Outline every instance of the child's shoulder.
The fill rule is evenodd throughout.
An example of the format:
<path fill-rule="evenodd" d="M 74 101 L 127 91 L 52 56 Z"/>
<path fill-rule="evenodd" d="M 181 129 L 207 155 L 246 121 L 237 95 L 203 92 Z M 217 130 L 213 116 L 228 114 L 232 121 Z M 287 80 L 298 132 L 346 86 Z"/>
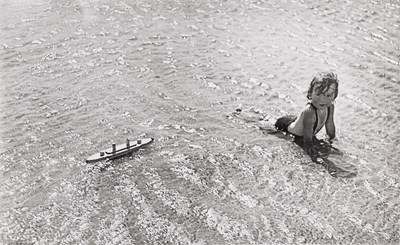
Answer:
<path fill-rule="evenodd" d="M 309 119 L 313 119 L 315 120 L 316 115 L 316 111 L 314 107 L 313 107 L 311 103 L 307 103 L 303 108 L 301 113 L 304 117 Z"/>
<path fill-rule="evenodd" d="M 310 113 L 310 112 L 314 113 L 315 109 L 311 103 L 308 103 L 303 107 L 302 112 L 305 112 Z"/>
<path fill-rule="evenodd" d="M 306 112 L 305 111 L 314 113 L 318 110 L 317 109 L 312 103 L 308 103 L 303 107 L 302 112 Z M 328 109 L 326 110 L 330 111 L 334 110 L 335 107 L 333 103 L 328 107 L 324 109 Z"/>

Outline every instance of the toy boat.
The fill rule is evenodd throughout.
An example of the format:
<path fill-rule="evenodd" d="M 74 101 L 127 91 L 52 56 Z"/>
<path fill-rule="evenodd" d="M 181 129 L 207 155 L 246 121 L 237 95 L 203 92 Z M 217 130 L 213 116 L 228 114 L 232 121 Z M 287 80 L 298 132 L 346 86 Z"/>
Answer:
<path fill-rule="evenodd" d="M 121 144 L 117 145 L 112 143 L 112 147 L 95 154 L 94 154 L 88 158 L 87 158 L 86 162 L 88 163 L 93 162 L 104 160 L 111 160 L 119 158 L 131 153 L 136 150 L 153 142 L 155 140 L 152 138 L 146 138 L 142 139 L 139 139 L 133 142 L 132 142 L 128 139 L 127 139 L 125 144 Z"/>

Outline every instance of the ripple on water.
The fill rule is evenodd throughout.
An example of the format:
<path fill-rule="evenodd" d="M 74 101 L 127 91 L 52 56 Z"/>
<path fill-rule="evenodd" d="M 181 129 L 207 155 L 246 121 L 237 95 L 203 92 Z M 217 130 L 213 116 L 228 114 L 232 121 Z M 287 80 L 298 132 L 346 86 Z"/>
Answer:
<path fill-rule="evenodd" d="M 182 2 L 178 1 L 125 3 L 99 0 L 71 2 L 16 1 L 2 4 L 1 13 L 4 20 L 0 25 L 3 35 L 0 41 L 3 61 L 1 116 L 0 213 L 1 229 L 6 243 L 33 241 L 41 243 L 157 243 L 219 243 L 392 243 L 397 241 L 399 169 L 398 164 L 398 73 L 396 9 L 400 6 L 393 2 L 349 1 L 342 5 L 332 2 L 317 4 L 311 1 L 277 3 L 263 2 Z M 349 170 L 357 169 L 358 175 L 353 178 L 332 178 L 322 166 L 315 164 L 288 136 L 276 137 L 258 129 L 269 126 L 284 113 L 297 114 L 306 102 L 306 92 L 314 74 L 322 70 L 334 70 L 340 77 L 340 92 L 336 102 L 337 147 L 344 153 L 336 158 Z M 148 135 L 157 139 L 151 146 L 119 160 L 86 165 L 83 159 L 106 144 Z"/>

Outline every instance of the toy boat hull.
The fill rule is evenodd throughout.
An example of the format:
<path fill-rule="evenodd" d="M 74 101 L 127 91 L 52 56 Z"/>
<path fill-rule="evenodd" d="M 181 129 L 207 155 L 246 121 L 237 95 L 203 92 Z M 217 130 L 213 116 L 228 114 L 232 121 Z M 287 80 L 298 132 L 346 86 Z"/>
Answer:
<path fill-rule="evenodd" d="M 113 147 L 109 148 L 98 153 L 94 154 L 88 158 L 86 160 L 87 163 L 99 161 L 104 160 L 111 160 L 122 157 L 131 153 L 141 148 L 142 147 L 147 145 L 153 142 L 155 140 L 152 138 L 145 138 L 132 142 L 128 142 L 124 144 L 117 145 L 113 145 Z"/>

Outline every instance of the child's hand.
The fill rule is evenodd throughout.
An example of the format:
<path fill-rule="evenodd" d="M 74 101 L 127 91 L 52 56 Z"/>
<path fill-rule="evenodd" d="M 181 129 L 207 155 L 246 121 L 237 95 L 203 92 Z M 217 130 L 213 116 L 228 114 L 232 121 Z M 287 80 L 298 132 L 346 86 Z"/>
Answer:
<path fill-rule="evenodd" d="M 335 142 L 337 142 L 337 139 L 334 137 L 333 137 L 326 135 L 326 136 L 323 140 L 323 142 L 327 143 L 332 144 Z"/>
<path fill-rule="evenodd" d="M 313 144 L 305 144 L 304 148 L 305 152 L 309 155 L 314 155 L 318 154 L 318 147 Z"/>

